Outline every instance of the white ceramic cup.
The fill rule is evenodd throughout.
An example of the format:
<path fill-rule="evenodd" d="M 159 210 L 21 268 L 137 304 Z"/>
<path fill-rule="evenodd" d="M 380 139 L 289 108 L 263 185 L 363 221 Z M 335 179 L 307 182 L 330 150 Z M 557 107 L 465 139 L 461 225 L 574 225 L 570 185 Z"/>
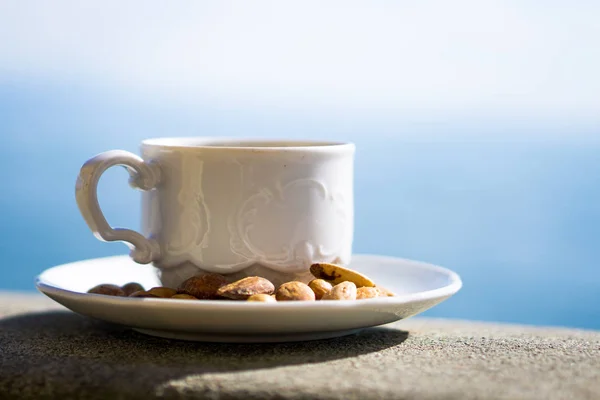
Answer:
<path fill-rule="evenodd" d="M 130 245 L 132 258 L 140 264 L 152 263 L 163 272 L 163 284 L 176 285 L 184 279 L 201 271 L 243 275 L 246 270 L 274 271 L 283 276 L 303 274 L 313 262 L 332 262 L 349 263 L 352 250 L 353 228 L 353 179 L 354 145 L 350 143 L 249 140 L 213 138 L 162 138 L 142 141 L 141 149 L 142 157 L 120 150 L 109 151 L 95 156 L 83 165 L 76 183 L 76 199 L 82 215 L 96 237 L 104 241 L 122 241 Z M 126 229 L 112 228 L 104 218 L 97 199 L 97 184 L 103 172 L 114 165 L 125 166 L 131 175 L 130 185 L 143 191 L 142 233 Z"/>

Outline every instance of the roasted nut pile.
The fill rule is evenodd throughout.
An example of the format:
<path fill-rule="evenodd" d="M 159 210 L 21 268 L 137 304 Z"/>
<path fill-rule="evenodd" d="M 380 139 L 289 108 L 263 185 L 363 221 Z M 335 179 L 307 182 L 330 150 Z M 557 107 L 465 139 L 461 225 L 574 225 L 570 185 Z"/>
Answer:
<path fill-rule="evenodd" d="M 120 286 L 109 284 L 98 285 L 87 292 L 109 296 L 163 298 L 194 300 L 232 300 L 256 302 L 299 301 L 332 300 L 356 300 L 380 297 L 393 297 L 393 293 L 377 285 L 369 278 L 357 272 L 339 265 L 326 263 L 315 263 L 310 268 L 310 272 L 315 278 L 307 284 L 299 281 L 291 281 L 283 284 L 276 289 L 270 281 L 264 278 L 256 276 L 247 277 L 234 282 L 228 283 L 227 278 L 222 275 L 212 273 L 199 276 L 194 276 L 186 280 L 176 289 L 165 287 L 156 287 L 146 290 L 139 283 L 133 282 Z"/>

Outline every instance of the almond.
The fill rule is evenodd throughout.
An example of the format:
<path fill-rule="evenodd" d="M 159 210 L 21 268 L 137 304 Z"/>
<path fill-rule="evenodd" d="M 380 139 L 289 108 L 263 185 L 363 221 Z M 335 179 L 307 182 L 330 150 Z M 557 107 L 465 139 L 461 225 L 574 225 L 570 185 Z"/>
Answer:
<path fill-rule="evenodd" d="M 218 289 L 227 284 L 226 279 L 223 275 L 212 273 L 211 273 L 200 276 L 194 276 L 181 283 L 177 290 L 178 294 L 187 294 L 193 296 L 198 299 L 214 299 L 218 297 L 217 294 Z"/>
<path fill-rule="evenodd" d="M 169 298 L 178 293 L 175 289 L 174 289 L 166 287 L 155 287 L 148 290 L 148 293 L 156 296 L 162 298 Z"/>
<path fill-rule="evenodd" d="M 217 291 L 217 295 L 231 299 L 238 300 L 245 300 L 255 294 L 272 294 L 274 291 L 274 285 L 267 279 L 255 276 L 247 277 L 221 287 Z"/>
<path fill-rule="evenodd" d="M 160 297 L 156 295 L 148 292 L 149 291 L 137 291 L 139 292 L 135 292 L 128 296 L 128 297 L 143 298 L 158 298 Z"/>
<path fill-rule="evenodd" d="M 125 292 L 119 286 L 112 284 L 100 284 L 88 290 L 88 293 L 105 295 L 114 296 L 125 296 Z"/>
<path fill-rule="evenodd" d="M 125 294 L 125 296 L 129 296 L 129 295 L 138 291 L 145 291 L 144 287 L 140 284 L 136 282 L 131 282 L 122 286 L 121 288 Z"/>
<path fill-rule="evenodd" d="M 199 300 L 195 297 L 187 294 L 176 294 L 169 298 L 173 299 L 177 299 L 192 300 Z"/>

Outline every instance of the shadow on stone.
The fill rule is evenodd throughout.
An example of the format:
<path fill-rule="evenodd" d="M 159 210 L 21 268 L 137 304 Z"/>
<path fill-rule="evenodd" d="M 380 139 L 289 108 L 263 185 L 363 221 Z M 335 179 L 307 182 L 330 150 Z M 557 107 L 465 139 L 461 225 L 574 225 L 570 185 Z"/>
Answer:
<path fill-rule="evenodd" d="M 255 370 L 293 365 L 317 363 L 346 358 L 379 351 L 401 344 L 408 336 L 407 332 L 382 328 L 371 328 L 354 335 L 339 338 L 315 341 L 269 344 L 228 344 L 189 342 L 158 338 L 143 335 L 126 328 L 98 321 L 69 312 L 47 312 L 22 315 L 0 321 L 0 350 L 2 354 L 0 365 L 0 395 L 3 388 L 11 388 L 7 395 L 25 395 L 32 389 L 48 391 L 48 395 L 66 395 L 80 393 L 83 388 L 94 388 L 99 397 L 117 395 L 122 396 L 128 393 L 134 398 L 151 395 L 152 389 L 167 381 L 187 376 L 216 372 L 229 372 Z"/>

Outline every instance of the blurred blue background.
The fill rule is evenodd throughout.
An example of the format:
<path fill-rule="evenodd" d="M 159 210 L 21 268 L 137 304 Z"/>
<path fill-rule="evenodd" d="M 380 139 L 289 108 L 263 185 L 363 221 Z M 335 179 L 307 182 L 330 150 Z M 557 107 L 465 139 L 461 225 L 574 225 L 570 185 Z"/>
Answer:
<path fill-rule="evenodd" d="M 146 137 L 211 135 L 351 140 L 357 144 L 355 252 L 380 253 L 436 263 L 457 270 L 465 284 L 459 295 L 426 313 L 435 316 L 600 329 L 600 77 L 599 24 L 600 6 L 597 2 L 459 1 L 286 2 L 142 2 L 0 1 L 0 175 L 1 179 L 0 290 L 34 290 L 33 277 L 47 267 L 80 259 L 127 253 L 123 245 L 97 242 L 84 223 L 74 202 L 74 180 L 83 161 L 99 152 L 115 148 L 137 151 L 140 140 Z M 128 188 L 124 170 L 109 170 L 100 184 L 100 201 L 111 224 L 130 227 L 139 227 L 139 194 Z"/>

